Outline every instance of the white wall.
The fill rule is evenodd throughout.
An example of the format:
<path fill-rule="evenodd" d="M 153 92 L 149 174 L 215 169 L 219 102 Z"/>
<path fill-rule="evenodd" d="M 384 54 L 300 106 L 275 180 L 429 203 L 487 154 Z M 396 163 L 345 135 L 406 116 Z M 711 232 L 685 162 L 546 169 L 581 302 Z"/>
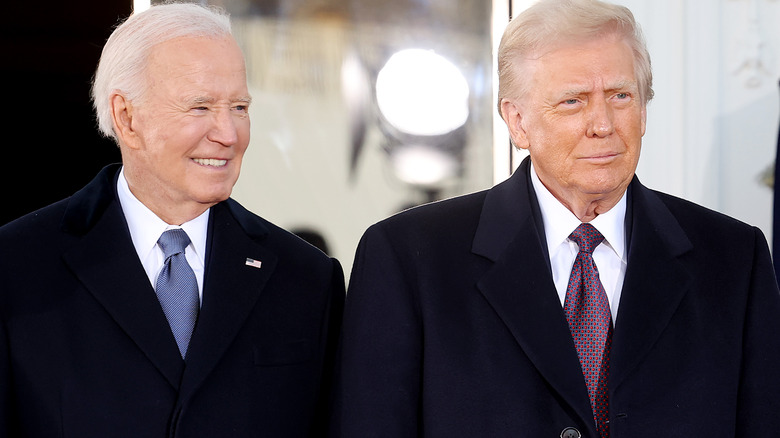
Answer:
<path fill-rule="evenodd" d="M 648 108 L 648 129 L 644 139 L 642 156 L 637 173 L 645 185 L 689 199 L 760 227 L 771 238 L 772 190 L 761 181 L 762 173 L 774 163 L 778 132 L 780 100 L 780 3 L 776 0 L 619 0 L 633 11 L 645 33 L 653 64 L 655 97 Z"/>

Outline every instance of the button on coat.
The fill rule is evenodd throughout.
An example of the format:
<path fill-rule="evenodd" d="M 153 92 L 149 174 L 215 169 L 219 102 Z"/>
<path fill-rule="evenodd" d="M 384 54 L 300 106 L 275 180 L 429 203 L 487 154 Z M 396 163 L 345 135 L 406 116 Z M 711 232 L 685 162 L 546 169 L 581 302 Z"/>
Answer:
<path fill-rule="evenodd" d="M 561 433 L 560 438 L 581 438 L 581 434 L 578 429 L 572 427 L 568 427 L 564 429 L 563 429 Z"/>

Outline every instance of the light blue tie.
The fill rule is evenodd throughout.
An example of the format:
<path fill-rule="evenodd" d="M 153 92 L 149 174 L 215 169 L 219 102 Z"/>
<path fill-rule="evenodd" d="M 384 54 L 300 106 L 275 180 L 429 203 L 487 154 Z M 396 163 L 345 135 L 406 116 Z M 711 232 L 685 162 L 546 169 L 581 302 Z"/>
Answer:
<path fill-rule="evenodd" d="M 158 242 L 164 254 L 165 261 L 156 283 L 156 294 L 168 321 L 182 357 L 185 359 L 189 342 L 194 329 L 199 309 L 199 298 L 197 282 L 193 271 L 187 262 L 184 251 L 190 240 L 185 231 L 181 229 L 171 229 L 162 234 Z"/>

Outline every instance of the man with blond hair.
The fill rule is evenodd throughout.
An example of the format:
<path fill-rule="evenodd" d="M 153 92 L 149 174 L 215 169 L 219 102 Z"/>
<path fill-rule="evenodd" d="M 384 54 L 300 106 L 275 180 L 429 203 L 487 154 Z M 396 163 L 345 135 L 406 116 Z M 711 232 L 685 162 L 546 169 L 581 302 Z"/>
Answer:
<path fill-rule="evenodd" d="M 118 142 L 123 164 L 106 167 L 91 183 L 69 198 L 0 227 L 0 437 L 140 438 L 145 437 L 320 437 L 324 425 L 333 354 L 343 299 L 343 276 L 339 263 L 300 239 L 253 214 L 229 198 L 249 142 L 249 97 L 243 55 L 231 34 L 229 17 L 220 10 L 187 3 L 158 5 L 130 17 L 114 31 L 104 47 L 92 90 L 100 131 Z"/>
<path fill-rule="evenodd" d="M 540 0 L 509 23 L 499 47 L 499 109 L 515 146 L 530 153 L 510 179 L 489 190 L 411 209 L 368 228 L 356 253 L 345 309 L 332 436 L 344 438 L 395 437 L 664 438 L 773 436 L 780 428 L 780 298 L 766 242 L 760 230 L 686 201 L 645 188 L 635 175 L 646 124 L 646 107 L 653 94 L 649 55 L 636 22 L 629 9 L 595 0 Z"/>

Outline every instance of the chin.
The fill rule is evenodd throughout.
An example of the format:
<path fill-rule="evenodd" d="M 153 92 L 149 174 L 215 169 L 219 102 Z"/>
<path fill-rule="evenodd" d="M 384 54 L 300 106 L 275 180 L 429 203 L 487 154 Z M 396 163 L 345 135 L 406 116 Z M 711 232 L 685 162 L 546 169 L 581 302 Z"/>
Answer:
<path fill-rule="evenodd" d="M 624 191 L 627 185 L 621 181 L 608 181 L 610 182 L 601 181 L 601 182 L 590 184 L 587 188 L 586 192 L 595 195 L 602 195 L 606 196 L 614 194 L 617 192 L 621 192 Z"/>
<path fill-rule="evenodd" d="M 202 204 L 210 204 L 212 205 L 224 201 L 230 197 L 231 191 L 223 191 L 219 192 L 204 193 L 197 197 L 198 202 Z"/>

